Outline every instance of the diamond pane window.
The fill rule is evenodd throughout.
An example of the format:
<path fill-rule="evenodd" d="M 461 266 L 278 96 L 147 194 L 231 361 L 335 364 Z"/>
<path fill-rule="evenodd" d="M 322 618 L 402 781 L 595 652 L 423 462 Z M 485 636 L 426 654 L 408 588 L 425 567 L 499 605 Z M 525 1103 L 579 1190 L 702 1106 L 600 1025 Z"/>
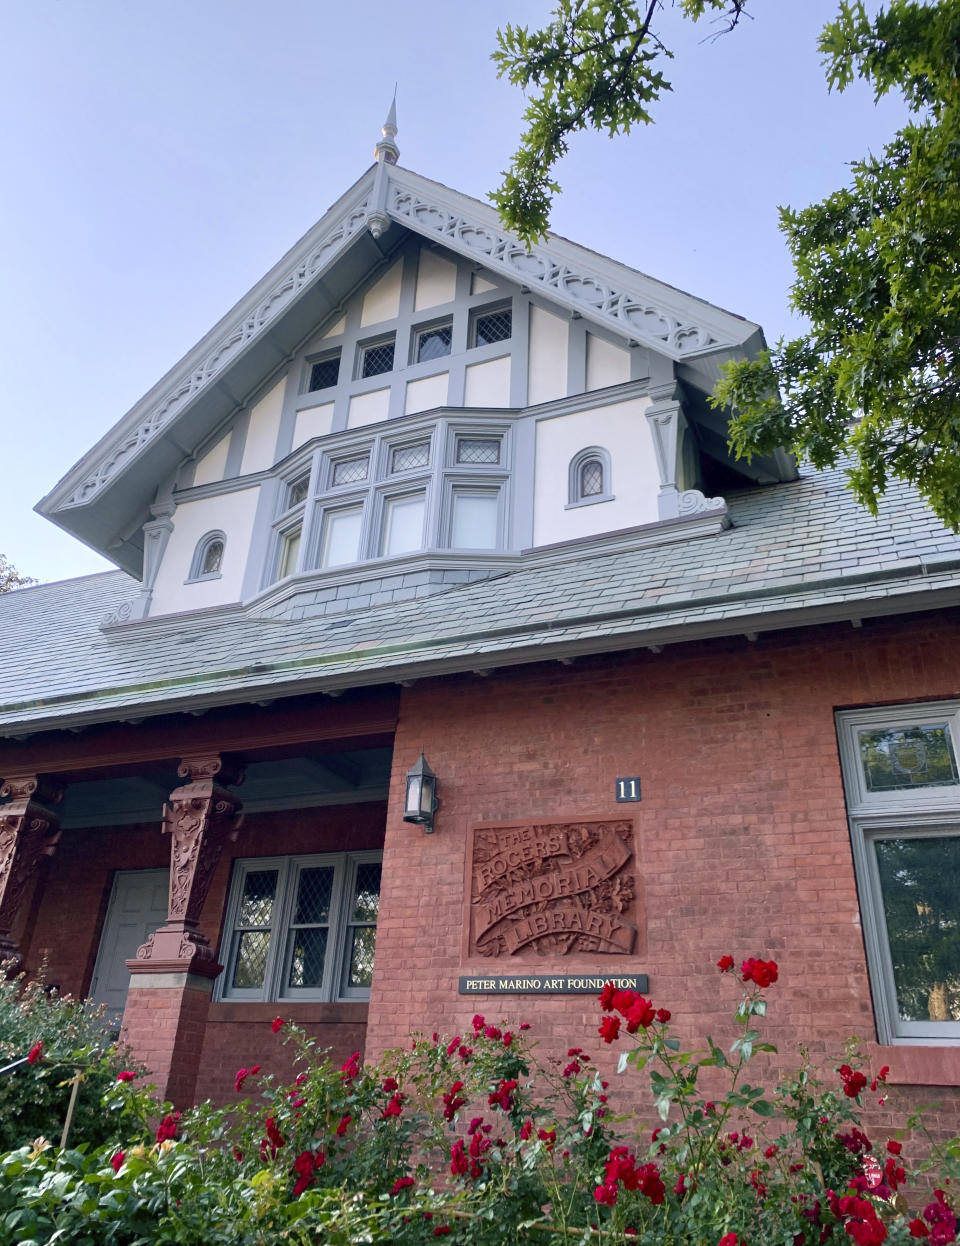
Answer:
<path fill-rule="evenodd" d="M 291 483 L 289 487 L 287 501 L 287 507 L 291 508 L 304 502 L 309 492 L 309 474 L 307 474 Z"/>
<path fill-rule="evenodd" d="M 602 463 L 597 459 L 588 459 L 580 466 L 580 496 L 584 497 L 601 495 L 604 491 L 603 470 Z"/>
<path fill-rule="evenodd" d="M 862 730 L 857 733 L 867 791 L 871 793 L 943 786 L 956 786 L 958 782 L 958 768 L 948 723 L 876 730 Z"/>
<path fill-rule="evenodd" d="M 392 371 L 394 364 L 394 340 L 387 341 L 371 344 L 362 349 L 360 375 L 362 379 L 383 374 Z"/>
<path fill-rule="evenodd" d="M 501 443 L 499 438 L 458 438 L 457 442 L 456 461 L 460 464 L 482 464 L 495 465 L 500 463 Z"/>
<path fill-rule="evenodd" d="M 371 851 L 352 854 L 332 854 L 237 861 L 227 912 L 227 931 L 224 942 L 228 968 L 218 987 L 219 998 L 253 1000 L 365 998 L 371 982 L 381 874 L 380 855 Z"/>
<path fill-rule="evenodd" d="M 428 466 L 430 459 L 430 442 L 424 442 L 409 446 L 398 447 L 393 449 L 391 457 L 391 472 L 399 472 Z"/>
<path fill-rule="evenodd" d="M 311 365 L 309 387 L 310 392 L 335 386 L 339 381 L 340 353 L 337 354 L 317 361 Z"/>
<path fill-rule="evenodd" d="M 492 312 L 477 316 L 474 322 L 473 345 L 477 347 L 491 344 L 510 339 L 512 335 L 512 313 L 509 307 Z"/>
<path fill-rule="evenodd" d="M 423 362 L 449 355 L 451 351 L 452 335 L 452 324 L 447 324 L 424 329 L 416 333 L 414 362 Z"/>
<path fill-rule="evenodd" d="M 334 466 L 332 480 L 333 485 L 337 486 L 364 481 L 368 478 L 369 459 L 366 455 L 336 462 Z"/>
<path fill-rule="evenodd" d="M 220 571 L 224 549 L 224 543 L 220 540 L 214 540 L 207 546 L 202 563 L 201 574 L 206 575 L 213 575 Z"/>

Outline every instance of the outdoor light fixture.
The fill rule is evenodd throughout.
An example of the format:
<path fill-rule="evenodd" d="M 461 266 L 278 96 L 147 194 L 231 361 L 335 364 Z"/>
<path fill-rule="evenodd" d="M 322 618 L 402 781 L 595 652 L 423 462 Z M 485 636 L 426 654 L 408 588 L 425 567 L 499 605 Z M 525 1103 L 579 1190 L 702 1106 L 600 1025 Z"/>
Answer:
<path fill-rule="evenodd" d="M 422 825 L 425 833 L 432 833 L 434 829 L 434 814 L 438 806 L 436 795 L 436 776 L 427 762 L 422 749 L 417 763 L 407 772 L 404 821 Z"/>

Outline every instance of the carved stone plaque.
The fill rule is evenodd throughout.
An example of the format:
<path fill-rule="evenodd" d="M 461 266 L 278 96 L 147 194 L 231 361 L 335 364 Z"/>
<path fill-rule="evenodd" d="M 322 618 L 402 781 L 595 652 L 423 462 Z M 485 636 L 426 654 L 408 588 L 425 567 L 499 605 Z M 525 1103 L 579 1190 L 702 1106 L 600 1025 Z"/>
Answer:
<path fill-rule="evenodd" d="M 633 823 L 630 819 L 478 826 L 473 833 L 470 864 L 470 904 L 469 955 L 520 958 L 581 954 L 593 957 L 599 954 L 627 955 L 635 951 L 638 917 L 634 867 Z"/>

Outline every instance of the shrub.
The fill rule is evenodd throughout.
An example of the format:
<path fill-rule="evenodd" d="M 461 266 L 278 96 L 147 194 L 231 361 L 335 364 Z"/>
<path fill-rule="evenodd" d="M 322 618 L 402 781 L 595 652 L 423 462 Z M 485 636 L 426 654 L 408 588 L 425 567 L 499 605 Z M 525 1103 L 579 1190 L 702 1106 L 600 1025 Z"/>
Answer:
<path fill-rule="evenodd" d="M 6 978 L 0 968 L 0 1069 L 33 1053 L 33 1060 L 0 1075 L 0 1150 L 11 1150 L 44 1135 L 59 1142 L 70 1099 L 73 1078 L 81 1077 L 69 1140 L 96 1146 L 109 1139 L 116 1122 L 105 1119 L 100 1101 L 124 1067 L 122 1056 L 107 1031 L 103 1008 L 62 995 L 44 986 L 43 980 L 26 983 L 22 977 Z"/>
<path fill-rule="evenodd" d="M 863 1095 L 883 1092 L 884 1069 L 869 1074 L 851 1049 L 835 1073 L 822 1082 L 807 1064 L 769 1093 L 746 1080 L 755 1053 L 773 1050 L 756 1027 L 766 1012 L 765 992 L 776 983 L 776 964 L 752 958 L 742 963 L 734 1042 L 725 1048 L 708 1037 L 703 1051 L 685 1052 L 670 1029 L 670 1013 L 635 993 L 607 986 L 600 998 L 599 1033 L 609 1046 L 622 1046 L 619 1071 L 646 1070 L 657 1126 L 614 1115 L 611 1088 L 579 1046 L 560 1060 L 537 1060 L 525 1033 L 505 1033 L 478 1014 L 467 1034 L 415 1039 L 409 1050 L 389 1054 L 378 1066 L 361 1067 L 357 1055 L 335 1068 L 299 1029 L 276 1019 L 279 1041 L 295 1044 L 300 1072 L 288 1087 L 256 1068 L 237 1070 L 238 1103 L 225 1110 L 206 1105 L 180 1113 L 158 1106 L 132 1082 L 114 1082 L 104 1097 L 103 1110 L 130 1139 L 121 1146 L 66 1150 L 27 1145 L 0 1158 L 0 1243 L 150 1243 L 154 1246 L 307 1246 L 381 1242 L 407 1246 L 441 1239 L 472 1246 L 642 1243 L 646 1246 L 880 1246 L 927 1237 L 933 1246 L 956 1241 L 957 1220 L 945 1185 L 911 1212 L 904 1194 L 911 1180 L 898 1138 L 869 1140 L 861 1125 Z M 960 1149 L 955 1143 L 930 1154 L 912 1176 L 939 1165 L 945 1179 L 960 1177 Z M 719 1088 L 708 1098 L 699 1084 L 701 1073 Z M 720 969 L 733 977 L 733 958 L 724 957 Z"/>

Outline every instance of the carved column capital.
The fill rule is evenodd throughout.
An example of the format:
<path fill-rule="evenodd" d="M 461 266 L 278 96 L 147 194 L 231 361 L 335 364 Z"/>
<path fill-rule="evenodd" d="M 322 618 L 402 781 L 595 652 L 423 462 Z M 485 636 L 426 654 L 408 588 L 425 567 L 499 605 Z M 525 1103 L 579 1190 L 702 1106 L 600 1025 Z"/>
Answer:
<path fill-rule="evenodd" d="M 18 968 L 23 958 L 12 934 L 13 925 L 30 881 L 43 858 L 52 854 L 61 835 L 58 818 L 51 807 L 62 800 L 63 788 L 50 780 L 35 774 L 8 775 L 0 788 L 0 797 L 7 801 L 0 806 L 0 961 L 9 961 L 8 968 Z"/>
<path fill-rule="evenodd" d="M 138 949 L 136 959 L 126 963 L 132 972 L 185 971 L 214 977 L 222 970 L 209 943 L 198 929 L 203 906 L 225 843 L 236 840 L 242 819 L 240 802 L 225 784 L 236 786 L 243 781 L 243 769 L 236 760 L 211 753 L 182 758 L 177 773 L 188 782 L 173 790 L 163 812 L 162 831 L 171 835 L 171 860 L 167 922 Z"/>

